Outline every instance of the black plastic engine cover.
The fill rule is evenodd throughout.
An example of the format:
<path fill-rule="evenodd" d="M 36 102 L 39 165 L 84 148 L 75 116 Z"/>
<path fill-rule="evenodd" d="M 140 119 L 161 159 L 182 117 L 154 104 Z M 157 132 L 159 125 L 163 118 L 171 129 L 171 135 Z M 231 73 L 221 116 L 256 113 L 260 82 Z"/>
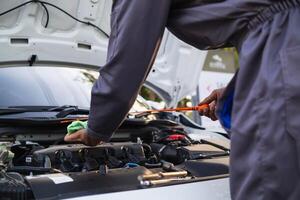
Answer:
<path fill-rule="evenodd" d="M 66 177 L 72 181 L 70 181 L 55 183 L 55 179 L 50 177 L 53 175 L 38 177 L 28 178 L 27 180 L 32 189 L 35 199 L 60 199 L 76 197 L 88 195 L 100 194 L 140 189 L 141 187 L 137 177 L 141 175 L 152 173 L 144 167 L 136 167 L 134 168 L 128 168 L 115 169 L 109 170 L 106 175 L 101 175 L 97 172 L 76 173 L 64 174 L 57 174 Z"/>
<path fill-rule="evenodd" d="M 174 164 L 178 164 L 182 163 L 187 160 L 194 160 L 201 159 L 218 157 L 223 156 L 229 156 L 229 153 L 221 149 L 211 145 L 205 144 L 192 144 L 190 145 L 177 147 L 176 145 L 166 145 L 154 143 L 150 144 L 150 145 L 153 151 L 156 155 L 163 160 L 165 160 Z"/>
<path fill-rule="evenodd" d="M 184 165 L 184 169 L 191 173 L 193 176 L 200 177 L 216 176 L 218 175 L 229 174 L 229 157 L 221 157 L 217 158 L 208 159 L 194 160 L 190 160 L 185 162 Z"/>
<path fill-rule="evenodd" d="M 95 170 L 101 165 L 105 164 L 110 168 L 114 168 L 123 167 L 126 163 L 131 162 L 139 164 L 146 161 L 144 150 L 142 145 L 134 143 L 107 143 L 93 147 L 86 146 L 81 144 L 57 145 L 44 149 L 36 151 L 33 155 L 36 160 L 43 160 L 45 161 L 50 158 L 51 166 L 52 167 L 59 169 L 65 172 L 76 172 L 84 170 L 88 171 Z"/>

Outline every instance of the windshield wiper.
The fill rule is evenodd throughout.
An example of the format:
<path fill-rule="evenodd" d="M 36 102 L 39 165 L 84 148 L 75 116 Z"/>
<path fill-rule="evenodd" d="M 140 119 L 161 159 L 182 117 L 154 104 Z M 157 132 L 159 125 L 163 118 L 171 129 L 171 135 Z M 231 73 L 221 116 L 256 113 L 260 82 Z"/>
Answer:
<path fill-rule="evenodd" d="M 15 107 L 17 108 L 11 107 L 7 107 L 9 108 L 0 108 L 0 115 L 15 114 L 29 112 L 42 112 L 46 110 L 36 109 L 21 108 Z"/>
<path fill-rule="evenodd" d="M 4 115 L 15 114 L 21 113 L 28 112 L 27 109 L 17 108 L 1 108 L 0 111 L 0 115 Z"/>
<path fill-rule="evenodd" d="M 56 107 L 48 110 L 51 111 L 59 111 L 56 115 L 57 118 L 64 118 L 69 115 L 72 114 L 89 114 L 89 109 L 86 109 L 78 108 L 78 106 L 75 106 L 65 105 L 63 106 Z"/>
<path fill-rule="evenodd" d="M 0 115 L 16 114 L 28 112 L 59 112 L 55 115 L 56 117 L 57 118 L 64 118 L 69 115 L 72 114 L 89 114 L 89 109 L 79 108 L 77 107 L 79 106 L 65 105 L 63 106 L 22 106 L 10 107 L 0 108 Z"/>

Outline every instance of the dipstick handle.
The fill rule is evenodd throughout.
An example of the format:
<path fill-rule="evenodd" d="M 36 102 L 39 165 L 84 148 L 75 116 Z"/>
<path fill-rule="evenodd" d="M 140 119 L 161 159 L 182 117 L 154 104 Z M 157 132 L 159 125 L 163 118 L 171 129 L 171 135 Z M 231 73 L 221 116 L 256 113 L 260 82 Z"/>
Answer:
<path fill-rule="evenodd" d="M 150 110 L 139 112 L 132 112 L 129 114 L 136 114 L 149 113 L 166 112 L 173 112 L 190 111 L 199 111 L 203 110 L 210 107 L 209 106 L 208 104 L 203 104 L 203 105 L 191 107 L 186 107 L 176 108 L 164 109 L 154 110 Z"/>

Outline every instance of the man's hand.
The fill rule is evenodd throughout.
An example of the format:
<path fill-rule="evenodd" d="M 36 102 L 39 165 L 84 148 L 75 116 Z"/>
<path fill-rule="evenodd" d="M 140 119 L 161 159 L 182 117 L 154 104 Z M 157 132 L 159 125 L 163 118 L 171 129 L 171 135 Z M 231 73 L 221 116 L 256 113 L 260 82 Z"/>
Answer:
<path fill-rule="evenodd" d="M 226 88 L 215 89 L 208 97 L 207 97 L 198 105 L 209 104 L 209 108 L 207 108 L 203 110 L 199 111 L 199 113 L 202 117 L 203 115 L 210 118 L 214 121 L 218 120 L 218 119 L 215 112 L 216 111 L 216 107 L 218 103 L 218 102 L 222 95 L 225 89 Z"/>
<path fill-rule="evenodd" d="M 65 142 L 79 142 L 89 146 L 95 146 L 101 143 L 101 140 L 91 137 L 87 134 L 87 130 L 86 129 L 82 129 L 76 132 L 65 136 L 64 138 Z"/>

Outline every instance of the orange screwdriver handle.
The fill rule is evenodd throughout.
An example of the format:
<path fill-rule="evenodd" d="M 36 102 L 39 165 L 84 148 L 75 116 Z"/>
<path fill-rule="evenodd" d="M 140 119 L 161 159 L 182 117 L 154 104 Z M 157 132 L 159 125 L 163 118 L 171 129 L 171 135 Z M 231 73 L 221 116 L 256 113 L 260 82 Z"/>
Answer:
<path fill-rule="evenodd" d="M 202 104 L 204 105 L 196 106 L 196 110 L 199 111 L 209 108 L 209 104 Z"/>
<path fill-rule="evenodd" d="M 199 111 L 203 110 L 210 107 L 209 106 L 208 104 L 204 104 L 202 105 L 193 107 L 189 107 L 177 108 L 176 111 Z"/>
<path fill-rule="evenodd" d="M 169 109 L 153 110 L 149 110 L 141 112 L 135 112 L 131 114 L 147 113 L 164 112 L 172 112 L 176 111 L 174 112 L 187 111 L 198 111 L 198 112 L 207 108 L 209 108 L 209 105 L 208 104 L 204 104 L 200 106 L 190 107 L 174 108 Z"/>

